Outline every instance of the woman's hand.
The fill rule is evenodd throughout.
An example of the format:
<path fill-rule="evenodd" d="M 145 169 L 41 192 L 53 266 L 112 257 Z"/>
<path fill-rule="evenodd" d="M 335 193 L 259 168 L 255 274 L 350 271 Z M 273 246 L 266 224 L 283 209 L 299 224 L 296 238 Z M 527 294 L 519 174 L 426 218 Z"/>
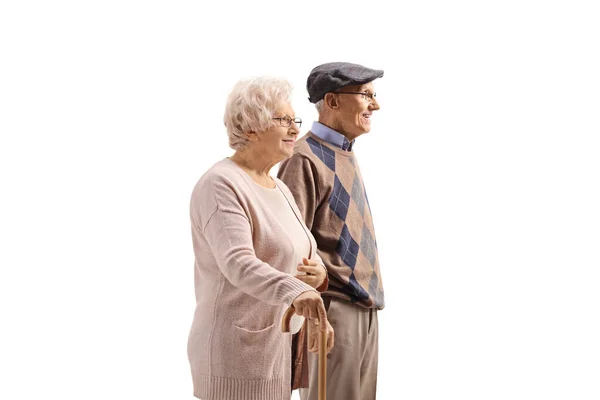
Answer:
<path fill-rule="evenodd" d="M 319 353 L 319 339 L 320 331 L 317 325 L 314 324 L 314 321 L 308 319 L 308 329 L 307 333 L 308 341 L 308 351 L 315 353 Z M 332 327 L 327 320 L 326 326 L 327 336 L 327 354 L 331 351 L 334 345 L 334 331 Z"/>
<path fill-rule="evenodd" d="M 322 285 L 326 278 L 327 274 L 326 270 L 322 265 L 311 259 L 303 258 L 303 264 L 299 264 L 297 268 L 299 272 L 304 272 L 307 274 L 297 274 L 295 277 L 305 283 L 316 289 L 317 288 Z"/>
<path fill-rule="evenodd" d="M 321 296 L 318 292 L 310 290 L 302 293 L 293 300 L 292 304 L 297 315 L 303 316 L 307 319 L 313 321 L 314 325 L 319 327 L 319 330 L 326 331 L 328 324 L 326 312 Z"/>

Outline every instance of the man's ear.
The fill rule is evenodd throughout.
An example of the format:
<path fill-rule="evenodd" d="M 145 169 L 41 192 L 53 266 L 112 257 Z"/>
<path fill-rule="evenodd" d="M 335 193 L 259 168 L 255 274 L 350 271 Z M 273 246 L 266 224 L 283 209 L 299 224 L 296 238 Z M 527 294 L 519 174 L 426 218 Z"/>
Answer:
<path fill-rule="evenodd" d="M 328 106 L 329 108 L 336 109 L 339 107 L 339 98 L 335 94 L 330 92 L 325 94 L 324 101 Z"/>

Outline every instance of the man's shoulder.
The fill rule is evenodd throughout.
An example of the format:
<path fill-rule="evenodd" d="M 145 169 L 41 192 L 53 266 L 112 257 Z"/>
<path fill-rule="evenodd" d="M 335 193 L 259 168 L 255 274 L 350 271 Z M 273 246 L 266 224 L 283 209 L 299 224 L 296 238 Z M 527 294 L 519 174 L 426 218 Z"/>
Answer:
<path fill-rule="evenodd" d="M 294 147 L 294 151 L 293 156 L 303 156 L 311 159 L 314 155 L 314 151 L 311 150 L 311 146 L 313 146 L 315 142 L 315 135 L 309 131 L 304 135 L 301 138 L 297 139 L 296 143 Z"/>
<path fill-rule="evenodd" d="M 335 152 L 329 145 L 310 131 L 296 141 L 292 157 L 293 161 L 309 161 L 313 166 L 313 168 L 319 169 L 324 168 L 334 170 L 335 168 Z"/>
<path fill-rule="evenodd" d="M 307 134 L 296 140 L 292 156 L 282 161 L 279 168 L 289 165 L 293 165 L 296 167 L 303 164 L 309 165 L 314 168 L 315 161 L 319 160 L 316 156 L 309 143 L 313 140 L 310 136 L 311 136 L 309 131 Z"/>
<path fill-rule="evenodd" d="M 292 156 L 281 162 L 277 175 L 281 179 L 289 186 L 295 186 L 301 184 L 306 179 L 301 177 L 312 176 L 311 180 L 321 182 L 328 179 L 327 168 L 321 157 L 318 155 L 319 151 L 314 148 L 314 139 L 312 134 L 309 132 L 296 141 L 295 147 Z"/>

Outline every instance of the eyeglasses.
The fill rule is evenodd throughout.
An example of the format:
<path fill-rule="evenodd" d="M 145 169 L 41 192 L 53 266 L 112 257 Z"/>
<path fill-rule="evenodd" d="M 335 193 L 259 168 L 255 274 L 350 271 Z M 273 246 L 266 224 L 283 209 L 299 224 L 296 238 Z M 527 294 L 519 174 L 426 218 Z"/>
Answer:
<path fill-rule="evenodd" d="M 350 94 L 361 95 L 362 99 L 370 103 L 372 102 L 375 97 L 376 99 L 376 93 L 362 92 L 334 92 L 332 93 L 343 94 Z"/>
<path fill-rule="evenodd" d="M 293 121 L 297 126 L 300 129 L 302 122 L 301 118 L 292 118 L 286 115 L 287 116 L 282 117 L 272 118 L 274 120 L 279 120 L 280 126 L 285 127 L 290 127 Z"/>

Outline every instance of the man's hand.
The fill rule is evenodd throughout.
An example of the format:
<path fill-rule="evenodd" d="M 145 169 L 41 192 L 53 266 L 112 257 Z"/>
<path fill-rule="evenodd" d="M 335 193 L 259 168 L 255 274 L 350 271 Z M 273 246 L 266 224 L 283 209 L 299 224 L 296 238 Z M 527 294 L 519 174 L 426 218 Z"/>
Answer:
<path fill-rule="evenodd" d="M 309 285 L 315 289 L 322 285 L 326 278 L 327 273 L 324 267 L 320 264 L 313 260 L 308 260 L 307 258 L 303 258 L 303 264 L 300 264 L 297 268 L 299 272 L 305 272 L 307 275 L 301 274 L 297 274 L 295 277 L 300 280 Z"/>

